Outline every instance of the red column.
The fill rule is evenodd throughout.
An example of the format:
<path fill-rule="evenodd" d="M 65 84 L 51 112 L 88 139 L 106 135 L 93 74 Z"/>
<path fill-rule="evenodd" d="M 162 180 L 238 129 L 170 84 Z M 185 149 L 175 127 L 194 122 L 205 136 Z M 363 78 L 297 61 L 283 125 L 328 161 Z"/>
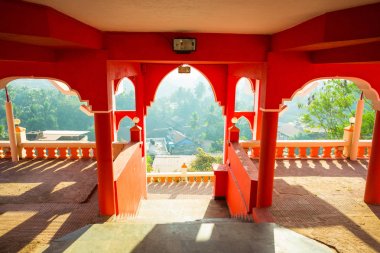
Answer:
<path fill-rule="evenodd" d="M 272 205 L 272 198 L 274 178 L 275 157 L 277 133 L 278 119 L 278 111 L 262 111 L 262 125 L 260 147 L 259 168 L 258 179 L 257 202 L 257 207 L 268 207 Z"/>
<path fill-rule="evenodd" d="M 380 204 L 380 146 L 380 111 L 376 111 L 376 116 L 373 135 L 372 142 L 371 154 L 368 167 L 368 172 L 365 191 L 364 201 L 369 204 Z"/>
<path fill-rule="evenodd" d="M 228 159 L 228 152 L 229 132 L 229 128 L 234 125 L 233 124 L 230 120 L 234 117 L 235 105 L 236 85 L 239 79 L 238 77 L 234 76 L 228 76 L 227 95 L 226 97 L 225 112 L 224 111 L 225 116 L 225 120 L 224 141 L 224 162 L 225 164 Z"/>
<path fill-rule="evenodd" d="M 111 215 L 115 214 L 115 200 L 114 179 L 113 175 L 112 132 L 112 112 L 108 112 L 104 113 L 95 113 L 94 118 L 95 127 L 97 160 L 98 186 L 98 203 L 101 216 L 102 215 Z"/>

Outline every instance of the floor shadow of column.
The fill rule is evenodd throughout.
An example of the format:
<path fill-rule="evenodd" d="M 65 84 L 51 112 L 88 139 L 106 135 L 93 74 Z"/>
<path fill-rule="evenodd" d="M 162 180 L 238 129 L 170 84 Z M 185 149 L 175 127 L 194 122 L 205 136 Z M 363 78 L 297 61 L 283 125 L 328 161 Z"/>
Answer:
<path fill-rule="evenodd" d="M 42 240 L 42 243 L 47 243 L 51 239 L 73 231 L 87 224 L 99 221 L 98 216 L 97 197 L 93 190 L 96 185 L 96 165 L 91 161 L 53 160 L 35 160 L 22 161 L 21 163 L 8 163 L 0 169 L 2 173 L 2 180 L 0 180 L 0 186 L 6 182 L 7 186 L 11 185 L 14 189 L 9 189 L 9 187 L 0 187 L 0 218 L 2 225 L 2 234 L 0 238 L 0 252 L 16 252 L 26 248 L 26 252 L 30 250 Z M 57 188 L 57 186 L 68 181 L 72 184 L 65 184 Z M 89 195 L 94 195 L 96 196 L 90 199 Z M 20 195 L 20 189 L 25 189 Z M 32 185 L 25 188 L 25 185 Z"/>
<path fill-rule="evenodd" d="M 296 228 L 311 228 L 341 226 L 348 230 L 356 237 L 373 250 L 378 251 L 380 250 L 380 245 L 379 241 L 366 231 L 362 227 L 332 205 L 319 197 L 314 193 L 309 191 L 300 185 L 291 185 L 285 181 L 288 178 L 275 178 L 275 188 L 274 201 L 273 205 L 270 209 L 274 217 L 276 223 L 287 227 Z M 323 187 L 322 182 L 320 187 Z M 338 236 L 339 232 L 335 235 Z M 343 205 L 346 203 L 340 203 Z"/>

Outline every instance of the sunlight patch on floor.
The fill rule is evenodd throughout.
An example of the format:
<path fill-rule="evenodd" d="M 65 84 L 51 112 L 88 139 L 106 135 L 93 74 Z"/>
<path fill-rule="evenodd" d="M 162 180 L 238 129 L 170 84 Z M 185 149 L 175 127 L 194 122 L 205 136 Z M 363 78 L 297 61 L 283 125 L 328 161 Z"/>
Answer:
<path fill-rule="evenodd" d="M 67 187 L 69 187 L 77 183 L 78 182 L 69 181 L 67 182 L 60 182 L 56 185 L 54 187 L 52 191 L 50 192 L 53 193 L 63 189 Z"/>
<path fill-rule="evenodd" d="M 1 237 L 10 231 L 21 225 L 21 224 L 30 219 L 39 212 L 33 211 L 6 211 L 6 212 L 0 215 L 0 224 L 2 224 L 0 227 L 0 237 Z"/>
<path fill-rule="evenodd" d="M 38 183 L 0 183 L 0 198 L 3 197 L 17 197 L 22 195 L 36 187 L 42 184 L 42 182 Z"/>

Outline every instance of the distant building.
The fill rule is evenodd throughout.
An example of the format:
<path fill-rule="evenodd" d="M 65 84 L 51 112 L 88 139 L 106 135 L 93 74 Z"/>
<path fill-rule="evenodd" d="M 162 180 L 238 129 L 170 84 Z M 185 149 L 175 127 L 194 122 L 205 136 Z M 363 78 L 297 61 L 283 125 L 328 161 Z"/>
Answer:
<path fill-rule="evenodd" d="M 156 156 L 157 155 L 168 155 L 170 154 L 167 149 L 167 143 L 165 138 L 147 138 L 146 141 L 146 146 L 147 152 L 148 154 Z"/>
<path fill-rule="evenodd" d="M 180 154 L 191 155 L 196 153 L 198 145 L 197 145 L 185 135 L 182 133 L 176 130 L 172 129 L 170 129 L 167 136 L 168 142 L 167 140 L 168 150 L 171 154 Z"/>
<path fill-rule="evenodd" d="M 183 133 L 172 128 L 160 128 L 162 129 L 157 129 L 153 131 L 148 135 L 152 138 L 147 138 L 147 150 L 148 154 L 155 155 L 161 154 L 190 155 L 196 154 L 198 145 L 195 143 Z"/>
<path fill-rule="evenodd" d="M 155 172 L 179 172 L 181 171 L 181 167 L 184 163 L 189 167 L 191 163 L 196 157 L 193 155 L 156 155 L 152 165 L 154 173 Z"/>
<path fill-rule="evenodd" d="M 88 131 L 74 131 L 54 130 L 48 130 L 44 131 L 33 131 L 26 133 L 26 137 L 28 141 L 88 141 L 88 136 L 86 135 L 90 132 Z"/>

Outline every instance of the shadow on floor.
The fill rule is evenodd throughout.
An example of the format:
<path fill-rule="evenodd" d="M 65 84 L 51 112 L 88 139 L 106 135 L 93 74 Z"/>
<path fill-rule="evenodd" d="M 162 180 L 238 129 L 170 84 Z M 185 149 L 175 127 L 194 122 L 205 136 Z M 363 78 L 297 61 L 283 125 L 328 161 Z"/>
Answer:
<path fill-rule="evenodd" d="M 311 192 L 301 185 L 297 185 L 293 180 L 291 185 L 286 180 L 289 178 L 275 178 L 275 191 L 273 205 L 270 209 L 274 217 L 276 223 L 290 228 L 309 229 L 317 229 L 321 231 L 326 231 L 319 238 L 328 244 L 334 244 L 337 240 L 341 240 L 337 248 L 343 245 L 345 252 L 351 252 L 346 248 L 349 248 L 351 242 L 348 237 L 344 237 L 345 233 L 341 233 L 343 230 L 336 229 L 332 234 L 328 231 L 328 227 L 344 227 L 344 230 L 349 231 L 348 236 L 352 235 L 357 238 L 363 243 L 376 252 L 380 250 L 379 238 L 374 238 L 373 229 L 371 234 L 358 224 L 369 222 L 373 218 L 375 223 L 379 221 L 374 217 L 361 217 L 363 208 L 360 201 L 348 198 L 344 199 L 334 192 L 330 192 L 326 195 L 318 193 L 320 197 L 316 195 L 316 192 Z M 316 187 L 327 187 L 322 178 L 317 178 Z M 375 207 L 371 210 L 379 217 L 380 209 Z M 350 217 L 340 211 L 343 209 L 352 215 Z M 353 245 L 351 250 L 359 250 Z M 380 227 L 376 230 L 380 233 Z M 333 243 L 328 243 L 330 239 Z"/>
<path fill-rule="evenodd" d="M 306 237 L 300 235 L 292 231 L 273 224 L 234 223 L 214 222 L 203 223 L 197 222 L 186 223 L 158 224 L 111 224 L 93 225 L 54 241 L 45 252 L 61 252 L 64 250 L 75 252 L 80 252 L 84 251 L 90 252 L 94 251 L 101 252 L 131 252 L 135 253 L 144 252 L 164 252 L 168 253 L 189 252 L 237 252 L 241 253 L 250 252 L 270 253 L 279 252 L 291 252 L 296 253 L 313 252 L 317 253 L 328 252 L 332 252 L 330 248 Z"/>
<path fill-rule="evenodd" d="M 23 160 L 18 163 L 14 163 L 7 159 L 1 161 L 0 170 L 0 235 L 0 252 L 16 252 L 22 250 L 28 252 L 41 243 L 46 245 L 52 238 L 56 238 L 73 231 L 87 224 L 98 222 L 98 210 L 96 188 L 97 183 L 96 170 L 96 161 L 90 160 Z"/>

